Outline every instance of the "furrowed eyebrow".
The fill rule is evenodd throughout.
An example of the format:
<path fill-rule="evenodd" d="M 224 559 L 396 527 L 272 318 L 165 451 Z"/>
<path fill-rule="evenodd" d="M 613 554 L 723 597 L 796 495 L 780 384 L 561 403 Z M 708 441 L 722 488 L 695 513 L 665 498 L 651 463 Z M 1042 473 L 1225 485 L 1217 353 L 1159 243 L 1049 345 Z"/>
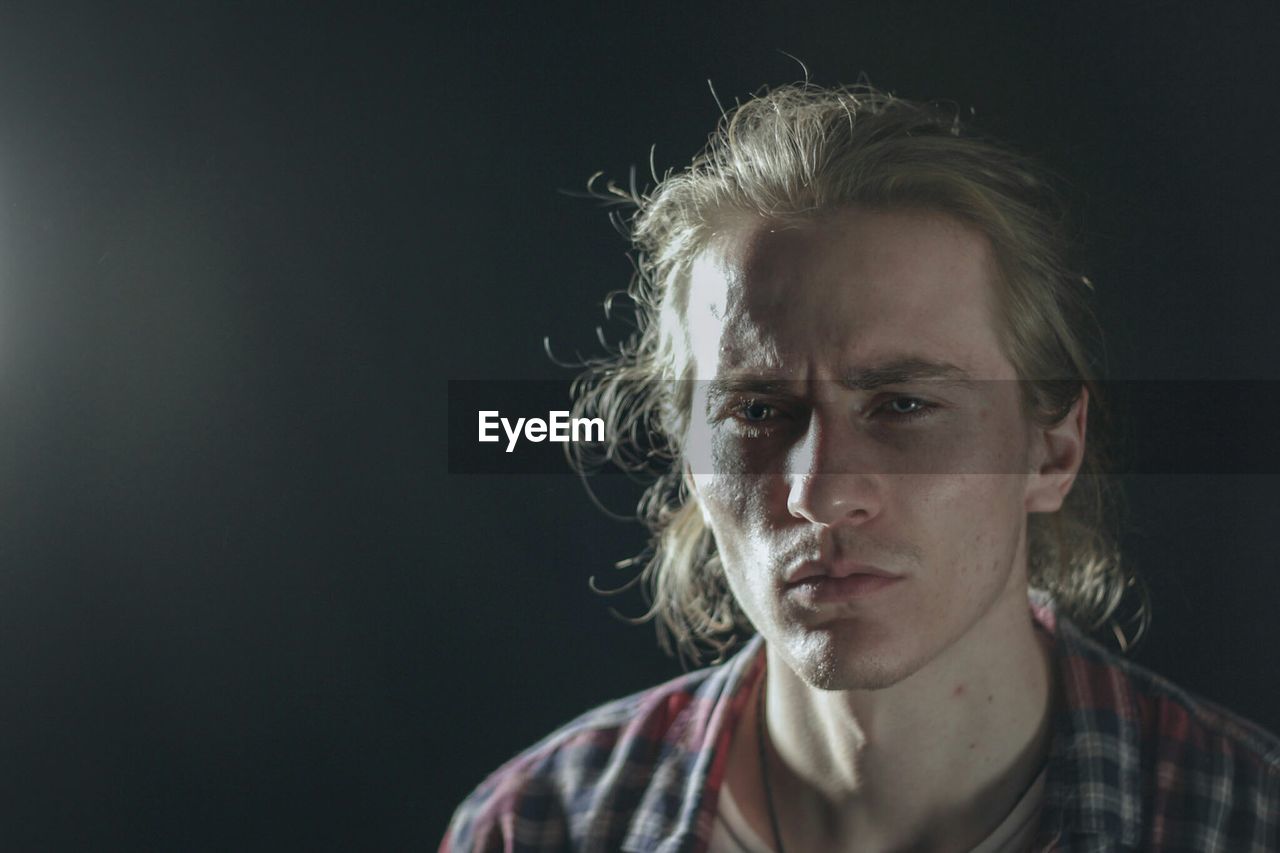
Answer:
<path fill-rule="evenodd" d="M 925 380 L 939 380 L 967 387 L 975 384 L 966 371 L 948 363 L 915 358 L 905 358 L 853 371 L 840 380 L 840 384 L 852 390 L 870 391 L 889 385 L 903 384 Z"/>
<path fill-rule="evenodd" d="M 708 409 L 714 408 L 728 398 L 741 395 L 782 396 L 794 393 L 794 383 L 791 382 L 744 377 L 709 380 L 706 399 Z"/>
<path fill-rule="evenodd" d="M 929 380 L 940 381 L 968 388 L 978 385 L 966 371 L 952 364 L 917 358 L 902 358 L 854 370 L 838 381 L 841 386 L 852 390 L 873 391 L 885 386 Z M 754 396 L 787 397 L 796 395 L 795 381 L 777 380 L 746 376 L 707 380 L 707 408 L 711 410 L 733 396 Z"/>

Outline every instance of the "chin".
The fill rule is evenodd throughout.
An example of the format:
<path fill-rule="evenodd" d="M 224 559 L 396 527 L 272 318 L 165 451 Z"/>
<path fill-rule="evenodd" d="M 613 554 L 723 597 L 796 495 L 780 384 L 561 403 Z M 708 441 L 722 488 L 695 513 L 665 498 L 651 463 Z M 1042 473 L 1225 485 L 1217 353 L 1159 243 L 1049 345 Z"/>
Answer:
<path fill-rule="evenodd" d="M 797 676 L 814 688 L 824 690 L 878 690 L 893 686 L 918 671 L 925 662 L 901 648 L 894 650 L 880 647 L 887 644 L 873 642 L 868 638 L 846 636 L 847 632 L 828 628 L 824 630 L 810 630 L 784 644 L 785 653 Z"/>

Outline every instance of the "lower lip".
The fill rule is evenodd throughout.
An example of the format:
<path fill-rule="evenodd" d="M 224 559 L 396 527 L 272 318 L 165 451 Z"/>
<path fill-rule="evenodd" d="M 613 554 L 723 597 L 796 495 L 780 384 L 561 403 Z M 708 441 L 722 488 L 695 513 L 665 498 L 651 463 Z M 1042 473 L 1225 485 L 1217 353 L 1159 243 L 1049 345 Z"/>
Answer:
<path fill-rule="evenodd" d="M 808 578 L 789 585 L 787 594 L 795 595 L 815 604 L 833 603 L 869 597 L 899 582 L 903 578 L 896 576 L 886 576 L 867 574 L 854 574 L 842 577 L 821 576 Z"/>

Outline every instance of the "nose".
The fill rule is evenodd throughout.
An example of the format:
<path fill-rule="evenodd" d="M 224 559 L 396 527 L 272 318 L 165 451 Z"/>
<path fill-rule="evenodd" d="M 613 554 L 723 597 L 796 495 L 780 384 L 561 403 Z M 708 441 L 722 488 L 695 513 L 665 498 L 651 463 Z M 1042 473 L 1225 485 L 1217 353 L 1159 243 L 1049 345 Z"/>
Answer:
<path fill-rule="evenodd" d="M 790 486 L 787 507 L 792 516 L 830 527 L 840 522 L 862 524 L 880 514 L 883 496 L 883 477 L 876 471 L 865 448 L 859 449 L 859 437 L 854 434 L 852 427 L 821 423 L 815 413 L 803 441 L 794 447 L 788 458 L 788 477 Z"/>

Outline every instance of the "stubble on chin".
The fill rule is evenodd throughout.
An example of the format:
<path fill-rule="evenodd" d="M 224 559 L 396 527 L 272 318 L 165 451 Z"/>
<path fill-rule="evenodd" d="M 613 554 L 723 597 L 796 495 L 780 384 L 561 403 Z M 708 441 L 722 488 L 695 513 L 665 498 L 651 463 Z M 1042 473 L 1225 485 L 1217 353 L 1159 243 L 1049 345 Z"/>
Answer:
<path fill-rule="evenodd" d="M 920 668 L 908 661 L 898 660 L 880 651 L 867 648 L 860 649 L 857 642 L 841 637 L 838 631 L 824 630 L 808 631 L 806 636 L 790 638 L 786 648 L 780 650 L 784 660 L 800 679 L 812 688 L 825 691 L 866 690 L 879 690 L 894 686 Z"/>

